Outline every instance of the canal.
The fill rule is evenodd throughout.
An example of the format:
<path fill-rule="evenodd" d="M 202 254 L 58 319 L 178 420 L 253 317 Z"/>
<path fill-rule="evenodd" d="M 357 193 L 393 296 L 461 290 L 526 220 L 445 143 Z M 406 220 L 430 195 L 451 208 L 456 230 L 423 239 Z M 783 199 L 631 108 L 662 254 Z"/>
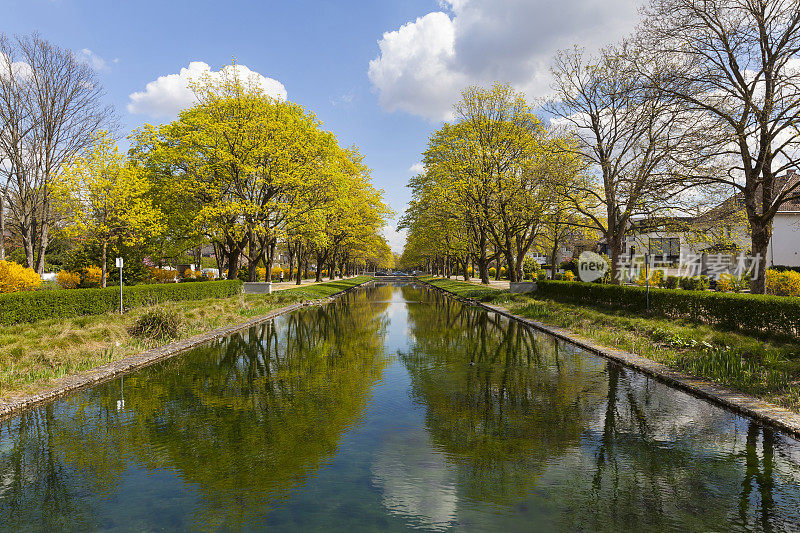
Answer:
<path fill-rule="evenodd" d="M 303 309 L 131 374 L 0 422 L 0 531 L 180 531 L 184 530 L 393 531 L 413 529 L 439 531 L 791 531 L 800 529 L 800 443 L 788 436 L 500 316 L 458 302 L 418 285 L 380 283 L 349 293 L 330 305 Z"/>

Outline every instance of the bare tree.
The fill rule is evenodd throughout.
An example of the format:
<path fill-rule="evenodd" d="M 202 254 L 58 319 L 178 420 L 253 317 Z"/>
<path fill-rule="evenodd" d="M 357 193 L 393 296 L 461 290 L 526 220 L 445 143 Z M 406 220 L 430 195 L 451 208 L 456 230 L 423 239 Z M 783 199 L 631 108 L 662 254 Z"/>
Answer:
<path fill-rule="evenodd" d="M 574 133 L 574 143 L 565 148 L 583 159 L 585 168 L 581 175 L 562 191 L 565 198 L 586 221 L 586 226 L 602 233 L 609 246 L 612 282 L 618 282 L 618 270 L 624 236 L 633 218 L 649 216 L 679 207 L 681 194 L 688 187 L 676 175 L 672 155 L 685 141 L 691 130 L 680 111 L 663 99 L 660 91 L 640 82 L 633 67 L 637 51 L 627 45 L 603 50 L 595 61 L 589 60 L 579 48 L 563 51 L 556 56 L 554 70 L 554 99 L 545 106 L 556 118 L 556 123 Z"/>
<path fill-rule="evenodd" d="M 697 173 L 693 178 L 699 183 L 718 183 L 733 189 L 743 201 L 751 233 L 751 252 L 761 258 L 757 276 L 752 281 L 752 292 L 764 293 L 767 249 L 771 239 L 773 218 L 782 204 L 800 198 L 800 182 L 785 179 L 783 175 L 798 167 L 800 152 L 800 2 L 791 0 L 652 0 L 639 38 L 659 67 L 643 72 L 657 72 L 658 79 L 651 79 L 659 84 L 663 93 L 694 114 L 697 123 L 705 128 L 703 140 L 689 157 L 716 158 L 726 165 L 726 171 L 712 174 Z"/>
<path fill-rule="evenodd" d="M 28 266 L 42 273 L 54 215 L 50 190 L 52 181 L 72 157 L 90 145 L 94 133 L 106 125 L 111 118 L 111 109 L 102 104 L 102 89 L 92 68 L 75 57 L 71 51 L 56 46 L 34 34 L 10 38 L 3 36 L 0 40 L 0 52 L 4 56 L 0 86 L 0 115 L 4 120 L 4 128 L 0 134 L 0 148 L 4 162 L 5 194 L 11 214 L 10 221 L 22 240 Z"/>

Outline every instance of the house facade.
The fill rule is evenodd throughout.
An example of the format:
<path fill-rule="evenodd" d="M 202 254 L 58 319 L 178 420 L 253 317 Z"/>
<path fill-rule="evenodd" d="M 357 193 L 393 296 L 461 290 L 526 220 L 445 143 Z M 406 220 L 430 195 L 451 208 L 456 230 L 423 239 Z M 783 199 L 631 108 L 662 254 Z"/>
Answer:
<path fill-rule="evenodd" d="M 717 254 L 734 255 L 750 253 L 751 238 L 742 202 L 738 197 L 732 197 L 721 204 L 695 217 L 665 217 L 660 219 L 633 221 L 623 244 L 623 254 L 628 255 L 638 255 L 647 253 L 658 258 L 664 257 L 666 262 L 677 264 L 682 257 Z M 800 267 L 800 197 L 781 205 L 773 220 L 773 234 L 768 248 L 766 260 L 769 267 L 777 266 Z M 794 173 L 781 177 L 781 188 L 775 195 L 788 188 L 799 187 L 800 175 Z"/>

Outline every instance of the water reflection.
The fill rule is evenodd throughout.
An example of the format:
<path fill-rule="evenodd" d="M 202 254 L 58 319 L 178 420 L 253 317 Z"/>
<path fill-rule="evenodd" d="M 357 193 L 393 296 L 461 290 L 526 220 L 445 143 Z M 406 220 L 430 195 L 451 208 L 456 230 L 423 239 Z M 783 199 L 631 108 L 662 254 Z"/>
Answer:
<path fill-rule="evenodd" d="M 572 530 L 614 531 L 634 529 L 669 530 L 727 530 L 792 530 L 800 524 L 797 504 L 800 499 L 800 470 L 794 460 L 781 461 L 782 481 L 776 482 L 776 440 L 786 449 L 797 450 L 797 442 L 634 372 L 592 356 L 498 316 L 462 306 L 457 302 L 435 295 L 436 305 L 409 307 L 408 318 L 414 343 L 400 356 L 410 375 L 412 395 L 425 412 L 425 423 L 437 448 L 445 452 L 451 469 L 457 472 L 460 501 L 454 524 L 472 527 L 495 527 L 500 523 L 520 525 L 523 517 L 542 527 Z M 508 513 L 505 518 L 487 517 L 488 507 Z M 403 292 L 408 299 L 419 298 L 409 286 Z"/>
<path fill-rule="evenodd" d="M 564 343 L 493 314 L 466 306 L 416 286 L 383 284 L 350 295 L 331 306 L 305 309 L 116 381 L 83 392 L 0 423 L 0 530 L 198 530 L 259 529 L 341 531 L 457 530 L 678 531 L 793 531 L 800 523 L 800 447 L 795 440 Z"/>
<path fill-rule="evenodd" d="M 383 337 L 388 326 L 379 306 L 364 304 L 374 293 L 358 293 L 327 308 L 311 308 L 254 328 L 203 349 L 133 375 L 125 380 L 125 410 L 116 411 L 120 390 L 118 382 L 91 389 L 67 401 L 31 411 L 5 425 L 0 436 L 4 449 L 0 450 L 0 522 L 3 528 L 82 529 L 117 526 L 125 521 L 103 516 L 89 504 L 86 493 L 115 495 L 125 486 L 124 473 L 135 462 L 151 472 L 170 471 L 198 494 L 171 496 L 179 500 L 188 498 L 196 510 L 188 520 L 167 512 L 157 519 L 181 528 L 239 528 L 265 513 L 335 455 L 341 436 L 360 422 L 374 383 L 379 379 L 388 360 L 383 356 Z M 134 494 L 132 506 L 142 503 Z M 100 501 L 103 506 L 122 502 Z M 150 499 L 157 492 L 147 487 Z"/>

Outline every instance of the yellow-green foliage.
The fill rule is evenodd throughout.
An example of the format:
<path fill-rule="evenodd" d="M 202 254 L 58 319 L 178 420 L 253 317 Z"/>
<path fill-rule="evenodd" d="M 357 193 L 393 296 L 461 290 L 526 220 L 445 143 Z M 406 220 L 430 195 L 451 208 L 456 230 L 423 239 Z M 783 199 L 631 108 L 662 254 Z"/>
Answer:
<path fill-rule="evenodd" d="M 727 273 L 722 273 L 719 277 L 717 281 L 716 290 L 719 292 L 730 292 L 733 288 L 733 282 L 731 274 Z"/>
<path fill-rule="evenodd" d="M 781 272 L 771 269 L 766 272 L 766 285 L 767 293 L 780 296 L 800 296 L 800 273 L 792 271 Z"/>
<path fill-rule="evenodd" d="M 73 289 L 79 287 L 81 281 L 81 277 L 79 273 L 66 271 L 67 270 L 61 270 L 56 277 L 57 284 L 62 288 L 67 289 Z"/>
<path fill-rule="evenodd" d="M 41 278 L 33 269 L 24 267 L 14 262 L 8 261 L 0 261 L 0 293 L 4 293 L 35 289 L 41 285 Z"/>
<path fill-rule="evenodd" d="M 659 286 L 663 278 L 663 271 L 650 269 L 648 271 L 650 278 L 650 286 Z M 645 286 L 647 283 L 647 279 L 645 275 L 645 270 L 642 268 L 636 281 L 636 284 L 640 286 Z"/>
<path fill-rule="evenodd" d="M 196 279 L 201 277 L 201 272 L 190 269 L 186 269 L 182 277 L 185 279 Z"/>

